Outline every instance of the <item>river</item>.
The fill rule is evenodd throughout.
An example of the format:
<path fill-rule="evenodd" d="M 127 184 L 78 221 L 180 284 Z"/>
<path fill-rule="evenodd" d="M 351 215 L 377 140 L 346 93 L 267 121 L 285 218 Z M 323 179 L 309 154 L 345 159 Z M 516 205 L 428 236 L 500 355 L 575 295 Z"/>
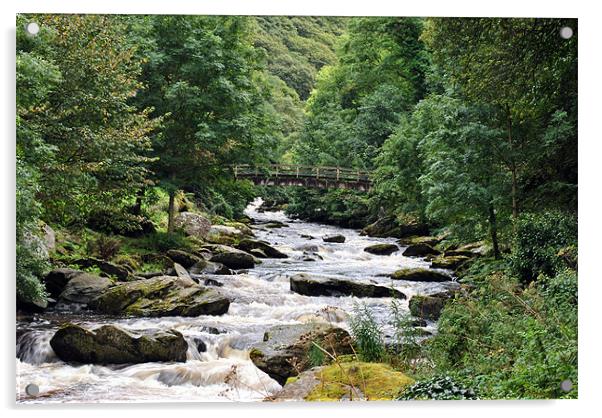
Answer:
<path fill-rule="evenodd" d="M 253 343 L 261 340 L 266 329 L 274 325 L 326 320 L 349 330 L 349 319 L 356 303 L 366 303 L 385 332 L 389 332 L 391 298 L 319 297 L 304 296 L 290 292 L 289 276 L 299 272 L 328 275 L 392 286 L 408 295 L 433 293 L 444 289 L 449 284 L 391 281 L 386 275 L 402 267 L 428 267 L 429 263 L 421 259 L 404 257 L 399 251 L 389 256 L 372 255 L 363 251 L 366 246 L 376 243 L 395 243 L 396 239 L 364 237 L 354 230 L 290 219 L 282 212 L 257 212 L 261 201 L 256 199 L 245 211 L 257 223 L 254 227 L 257 238 L 268 242 L 290 257 L 286 259 L 264 259 L 262 264 L 244 274 L 219 277 L 224 284 L 219 290 L 232 300 L 228 314 L 221 316 L 147 318 L 110 318 L 82 313 L 49 312 L 17 321 L 17 402 L 87 402 L 212 401 L 259 401 L 279 390 L 281 386 L 249 361 L 248 351 Z M 59 361 L 48 343 L 58 326 L 67 320 L 91 328 L 108 323 L 116 324 L 134 333 L 144 330 L 176 329 L 189 340 L 201 339 L 208 349 L 200 354 L 191 343 L 185 363 L 148 363 L 124 366 L 72 365 Z M 340 233 L 346 237 L 345 243 L 323 243 L 322 236 Z M 39 396 L 27 396 L 24 389 L 31 382 L 39 387 Z M 270 229 L 261 225 L 273 220 L 284 222 L 288 227 Z M 436 333 L 435 324 L 429 322 L 428 329 Z M 406 300 L 402 302 L 402 309 L 408 309 Z M 308 250 L 318 254 L 308 256 Z"/>

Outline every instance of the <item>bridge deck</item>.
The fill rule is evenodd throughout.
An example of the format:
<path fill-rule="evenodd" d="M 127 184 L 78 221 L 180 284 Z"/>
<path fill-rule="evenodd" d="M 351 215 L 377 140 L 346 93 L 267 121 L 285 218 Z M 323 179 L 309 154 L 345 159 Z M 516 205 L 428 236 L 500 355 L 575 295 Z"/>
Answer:
<path fill-rule="evenodd" d="M 257 184 L 272 185 L 287 185 L 291 186 L 296 185 L 307 187 L 326 188 L 340 188 L 362 190 L 369 190 L 371 183 L 369 177 L 369 173 L 365 171 L 336 167 L 277 164 L 264 165 L 260 166 L 245 165 L 233 165 L 234 174 L 236 178 L 244 178 L 252 180 Z"/>

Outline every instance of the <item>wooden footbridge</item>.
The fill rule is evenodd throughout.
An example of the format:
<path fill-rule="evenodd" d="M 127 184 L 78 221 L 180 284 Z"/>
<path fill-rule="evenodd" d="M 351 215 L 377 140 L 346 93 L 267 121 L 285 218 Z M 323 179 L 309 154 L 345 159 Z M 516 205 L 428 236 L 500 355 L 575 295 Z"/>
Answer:
<path fill-rule="evenodd" d="M 298 186 L 326 189 L 338 188 L 343 189 L 350 189 L 364 191 L 368 191 L 372 185 L 367 171 L 358 170 L 336 167 L 315 166 L 275 164 L 256 166 L 242 164 L 233 166 L 233 170 L 235 178 L 240 179 L 248 179 L 259 185 Z"/>

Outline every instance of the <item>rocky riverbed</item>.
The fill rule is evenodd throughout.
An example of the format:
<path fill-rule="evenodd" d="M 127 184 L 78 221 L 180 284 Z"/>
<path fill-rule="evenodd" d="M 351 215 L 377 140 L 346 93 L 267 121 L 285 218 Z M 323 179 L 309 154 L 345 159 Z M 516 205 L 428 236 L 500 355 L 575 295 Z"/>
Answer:
<path fill-rule="evenodd" d="M 292 371 L 273 358 L 303 354 L 304 341 L 310 338 L 326 338 L 331 334 L 344 341 L 349 330 L 349 320 L 356 304 L 365 302 L 387 334 L 393 333 L 389 325 L 391 296 L 395 296 L 406 311 L 414 304 L 413 314 L 420 314 L 423 307 L 416 295 L 442 294 L 458 286 L 455 282 L 443 280 L 451 271 L 436 269 L 439 274 L 421 281 L 419 272 L 405 278 L 398 270 L 431 268 L 428 258 L 403 255 L 409 245 L 401 244 L 396 239 L 361 236 L 358 231 L 292 220 L 280 212 L 258 212 L 259 200 L 248 206 L 246 213 L 253 220 L 252 233 L 264 244 L 254 245 L 231 227 L 215 228 L 212 233 L 234 237 L 240 252 L 232 251 L 228 242 L 206 246 L 208 258 L 173 253 L 169 256 L 178 262 L 170 276 L 140 277 L 115 285 L 103 282 L 91 287 L 90 278 L 71 272 L 68 278 L 55 277 L 55 296 L 60 298 L 67 286 L 68 298 L 43 313 L 21 317 L 17 322 L 17 393 L 19 402 L 64 402 L 187 401 L 259 401 L 277 394 Z M 421 315 L 427 319 L 425 331 L 436 332 L 435 315 L 430 310 Z M 30 382 L 39 386 L 40 394 L 32 398 L 24 392 Z M 109 345 L 122 349 L 126 361 L 119 361 L 119 350 L 104 352 L 101 347 Z"/>

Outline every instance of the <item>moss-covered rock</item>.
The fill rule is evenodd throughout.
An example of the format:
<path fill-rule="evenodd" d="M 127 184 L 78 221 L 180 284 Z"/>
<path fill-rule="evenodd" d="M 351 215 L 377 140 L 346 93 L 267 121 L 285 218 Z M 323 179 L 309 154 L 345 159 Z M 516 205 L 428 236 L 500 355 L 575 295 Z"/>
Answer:
<path fill-rule="evenodd" d="M 434 268 L 454 270 L 460 267 L 466 262 L 472 258 L 464 255 L 456 255 L 450 256 L 446 255 L 442 255 L 433 259 L 431 263 L 431 267 Z"/>
<path fill-rule="evenodd" d="M 190 279 L 167 276 L 160 276 L 152 278 L 121 284 L 110 289 L 103 293 L 89 304 L 91 308 L 106 314 L 126 314 L 138 316 L 160 317 L 165 316 L 183 316 L 220 315 L 226 313 L 229 307 L 230 301 L 215 290 L 209 289 L 199 285 Z"/>
<path fill-rule="evenodd" d="M 394 244 L 383 243 L 381 244 L 375 244 L 364 248 L 364 251 L 373 254 L 378 255 L 382 255 L 387 256 L 399 250 L 398 246 Z"/>
<path fill-rule="evenodd" d="M 50 340 L 50 344 L 57 356 L 63 361 L 85 363 L 104 364 L 141 363 L 147 362 L 168 361 L 185 362 L 188 345 L 183 336 L 179 332 L 172 330 L 164 332 L 163 331 L 150 335 L 135 336 L 128 332 L 113 325 L 106 325 L 94 330 L 89 330 L 74 324 L 68 324 L 61 327 Z"/>
<path fill-rule="evenodd" d="M 426 282 L 440 282 L 451 281 L 452 279 L 451 277 L 443 273 L 432 270 L 420 268 L 412 268 L 408 269 L 401 269 L 394 272 L 389 276 L 394 280 L 419 281 Z"/>
<path fill-rule="evenodd" d="M 308 296 L 333 296 L 337 297 L 344 296 L 369 297 L 394 297 L 402 299 L 407 298 L 404 294 L 397 290 L 389 287 L 330 277 L 313 276 L 303 273 L 299 273 L 290 277 L 290 287 L 293 292 Z"/>
<path fill-rule="evenodd" d="M 399 239 L 398 243 L 403 246 L 407 246 L 421 244 L 425 244 L 433 247 L 442 241 L 442 238 L 438 237 L 430 236 L 410 236 Z"/>
<path fill-rule="evenodd" d="M 393 369 L 390 365 L 379 363 L 369 363 L 355 361 L 329 365 L 313 371 L 313 376 L 316 381 L 309 393 L 303 399 L 307 401 L 338 401 L 346 399 L 362 399 L 375 401 L 395 399 L 401 389 L 412 384 L 414 380 L 402 373 Z"/>
<path fill-rule="evenodd" d="M 428 234 L 428 226 L 414 219 L 409 218 L 402 221 L 390 216 L 378 219 L 378 220 L 362 229 L 362 235 L 365 235 L 375 237 L 389 237 L 402 238 L 407 236 L 424 235 Z"/>
<path fill-rule="evenodd" d="M 224 225 L 212 225 L 206 237 L 206 241 L 211 243 L 225 245 L 232 245 L 237 243 L 248 235 L 243 232 L 235 227 Z M 245 226 L 245 228 L 249 228 Z"/>
<path fill-rule="evenodd" d="M 262 241 L 256 240 L 246 239 L 242 239 L 236 247 L 241 250 L 256 255 L 251 252 L 253 250 L 259 250 L 264 253 L 266 258 L 288 258 L 288 256 L 270 245 Z"/>
<path fill-rule="evenodd" d="M 330 352 L 340 354 L 352 354 L 351 339 L 346 330 L 325 324 L 297 324 L 276 326 L 267 330 L 262 341 L 255 344 L 250 351 L 250 358 L 258 368 L 283 385 L 289 377 L 299 371 L 308 370 L 311 366 L 308 355 L 314 342 Z"/>

